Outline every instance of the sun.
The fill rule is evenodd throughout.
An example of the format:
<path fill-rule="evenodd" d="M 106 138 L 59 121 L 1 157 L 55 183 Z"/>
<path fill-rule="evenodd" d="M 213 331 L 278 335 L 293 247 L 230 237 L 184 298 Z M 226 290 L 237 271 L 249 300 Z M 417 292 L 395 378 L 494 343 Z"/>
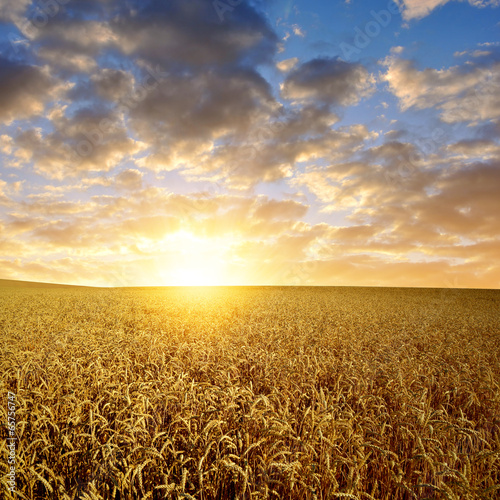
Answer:
<path fill-rule="evenodd" d="M 190 267 L 184 265 L 177 269 L 172 273 L 173 283 L 177 286 L 216 286 L 221 284 L 222 278 L 221 273 L 215 268 L 210 268 L 204 264 L 193 263 Z"/>
<path fill-rule="evenodd" d="M 227 284 L 227 253 L 230 245 L 225 241 L 219 239 L 198 237 L 187 231 L 179 231 L 169 236 L 165 244 L 166 256 L 162 267 L 161 278 L 164 284 L 170 286 L 218 286 Z"/>

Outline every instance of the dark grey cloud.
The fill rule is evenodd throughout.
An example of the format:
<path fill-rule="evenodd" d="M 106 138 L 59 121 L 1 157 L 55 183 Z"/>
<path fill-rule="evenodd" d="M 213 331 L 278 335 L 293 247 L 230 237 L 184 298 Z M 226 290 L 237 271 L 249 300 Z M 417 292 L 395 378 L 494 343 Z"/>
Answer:
<path fill-rule="evenodd" d="M 92 75 L 90 79 L 95 86 L 98 95 L 106 99 L 117 102 L 120 98 L 124 97 L 132 92 L 134 88 L 134 78 L 130 73 L 120 69 L 102 68 L 96 74 Z"/>
<path fill-rule="evenodd" d="M 252 65 L 265 62 L 271 62 L 277 47 L 278 38 L 263 16 L 244 1 L 231 12 L 230 20 L 222 23 L 211 0 L 169 1 L 151 0 L 142 3 L 128 4 L 112 21 L 113 32 L 119 37 L 119 47 L 124 53 L 143 58 L 166 67 L 170 67 L 175 64 L 197 66 L 239 64 Z"/>
<path fill-rule="evenodd" d="M 277 140 L 282 141 L 289 141 L 302 136 L 311 136 L 322 135 L 328 133 L 332 126 L 339 121 L 339 117 L 330 110 L 328 106 L 311 104 L 312 105 L 305 105 L 298 109 L 289 110 L 285 114 L 285 118 L 277 128 Z M 265 133 L 262 134 L 265 138 Z"/>
<path fill-rule="evenodd" d="M 147 160 L 148 167 L 155 169 L 162 168 L 171 169 L 180 162 L 194 160 L 193 155 L 199 152 L 213 151 L 214 140 L 223 140 L 227 143 L 238 142 L 255 122 L 266 122 L 277 107 L 269 85 L 255 70 L 239 68 L 231 70 L 198 72 L 196 78 L 172 74 L 164 78 L 159 86 L 146 95 L 130 109 L 130 126 L 140 138 L 154 147 L 152 154 Z"/>
<path fill-rule="evenodd" d="M 187 2 L 180 0 L 119 1 L 115 0 L 91 2 L 73 1 L 64 5 L 43 24 L 35 26 L 28 24 L 30 38 L 37 43 L 38 55 L 56 67 L 77 72 L 95 69 L 91 64 L 99 56 L 120 55 L 155 66 L 159 64 L 162 68 L 181 71 L 187 68 L 222 66 L 249 66 L 272 61 L 278 45 L 278 38 L 263 15 L 245 0 L 235 8 L 227 22 L 222 22 L 211 0 L 191 0 Z"/>
<path fill-rule="evenodd" d="M 278 113 L 279 105 L 272 94 L 271 87 L 255 68 L 260 63 L 273 63 L 279 40 L 256 3 L 243 1 L 222 21 L 211 0 L 161 1 L 80 0 L 65 3 L 49 16 L 47 22 L 31 27 L 29 53 L 54 74 L 71 83 L 68 96 L 73 106 L 60 109 L 53 131 L 27 132 L 19 137 L 18 145 L 36 164 L 37 171 L 52 176 L 60 176 L 72 162 L 67 150 L 74 150 L 85 141 L 93 143 L 89 135 L 97 139 L 98 145 L 81 154 L 73 171 L 87 172 L 101 167 L 108 172 L 117 162 L 138 149 L 128 136 L 131 132 L 150 149 L 140 165 L 156 170 L 176 168 L 191 162 L 196 154 L 214 150 L 214 142 L 219 141 L 218 152 L 226 145 L 235 145 L 251 130 L 257 128 Z M 113 130 L 105 131 L 100 126 L 101 120 L 112 120 Z M 316 129 L 325 129 L 324 119 L 317 113 L 319 120 Z M 147 80 L 149 84 L 146 88 L 140 85 Z"/>
<path fill-rule="evenodd" d="M 0 57 L 0 119 L 10 122 L 15 119 L 21 119 L 36 115 L 41 115 L 47 102 L 55 98 L 62 96 L 66 87 L 61 81 L 51 75 L 48 68 L 14 62 L 4 58 Z"/>
<path fill-rule="evenodd" d="M 317 58 L 300 65 L 289 74 L 283 85 L 282 93 L 285 98 L 301 102 L 315 101 L 330 105 L 336 105 L 345 106 L 355 104 L 362 98 L 370 94 L 373 90 L 374 80 L 365 67 L 360 64 L 346 62 L 339 59 L 327 58 Z"/>

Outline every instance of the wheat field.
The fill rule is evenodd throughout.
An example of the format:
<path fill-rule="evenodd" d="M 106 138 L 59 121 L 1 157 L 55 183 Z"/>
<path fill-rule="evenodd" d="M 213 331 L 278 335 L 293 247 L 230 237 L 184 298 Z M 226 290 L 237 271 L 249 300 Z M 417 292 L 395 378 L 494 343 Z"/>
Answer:
<path fill-rule="evenodd" d="M 0 289 L 1 395 L 2 424 L 7 421 L 7 392 L 16 394 L 16 491 L 7 489 L 6 425 L 2 426 L 1 456 L 2 498 L 49 499 L 362 499 L 500 499 L 500 291 L 329 287 L 144 288 L 102 289 L 80 288 L 30 288 L 20 286 Z"/>

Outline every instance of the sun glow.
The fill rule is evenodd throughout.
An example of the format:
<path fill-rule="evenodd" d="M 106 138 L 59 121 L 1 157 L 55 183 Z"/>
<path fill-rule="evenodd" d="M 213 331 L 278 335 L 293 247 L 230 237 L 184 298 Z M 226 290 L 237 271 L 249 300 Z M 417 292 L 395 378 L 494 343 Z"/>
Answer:
<path fill-rule="evenodd" d="M 219 270 L 213 268 L 209 268 L 204 262 L 188 265 L 184 265 L 172 272 L 173 284 L 177 286 L 216 286 L 222 284 L 221 274 Z"/>
<path fill-rule="evenodd" d="M 166 246 L 169 250 L 169 257 L 161 273 L 164 284 L 172 286 L 218 286 L 228 284 L 227 263 L 228 242 L 221 241 L 208 238 L 200 238 L 186 231 L 179 231 L 169 237 Z"/>

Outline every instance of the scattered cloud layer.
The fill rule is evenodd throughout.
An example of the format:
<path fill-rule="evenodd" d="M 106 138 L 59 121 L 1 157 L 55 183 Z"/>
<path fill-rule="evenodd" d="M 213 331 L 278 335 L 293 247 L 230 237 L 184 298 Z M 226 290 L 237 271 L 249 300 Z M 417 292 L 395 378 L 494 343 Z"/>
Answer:
<path fill-rule="evenodd" d="M 383 36 L 372 38 L 356 60 L 345 61 L 335 50 L 313 50 L 321 16 L 308 18 L 297 5 L 290 20 L 272 20 L 265 2 L 243 1 L 220 13 L 210 0 L 162 1 L 75 0 L 58 4 L 42 18 L 31 1 L 2 2 L 0 16 L 7 35 L 0 63 L 0 278 L 106 285 L 173 284 L 205 276 L 208 284 L 282 284 L 498 287 L 500 283 L 498 201 L 500 186 L 500 52 L 496 42 L 456 43 L 443 65 L 430 55 L 414 57 L 417 47 L 395 34 L 401 27 L 395 15 Z M 401 1 L 402 17 L 408 31 L 424 17 L 436 15 L 447 0 Z M 469 0 L 470 13 L 493 7 L 499 2 Z"/>
<path fill-rule="evenodd" d="M 433 68 L 417 69 L 412 61 L 390 56 L 383 61 L 387 69 L 382 75 L 382 80 L 387 82 L 391 91 L 398 99 L 402 110 L 406 110 L 410 108 L 422 109 L 435 107 L 440 110 L 440 118 L 447 123 L 453 123 L 466 121 L 473 122 L 495 119 L 500 115 L 500 98 L 497 91 L 500 83 L 500 62 L 493 61 L 489 64 L 468 62 L 462 65 L 438 70 Z"/>

